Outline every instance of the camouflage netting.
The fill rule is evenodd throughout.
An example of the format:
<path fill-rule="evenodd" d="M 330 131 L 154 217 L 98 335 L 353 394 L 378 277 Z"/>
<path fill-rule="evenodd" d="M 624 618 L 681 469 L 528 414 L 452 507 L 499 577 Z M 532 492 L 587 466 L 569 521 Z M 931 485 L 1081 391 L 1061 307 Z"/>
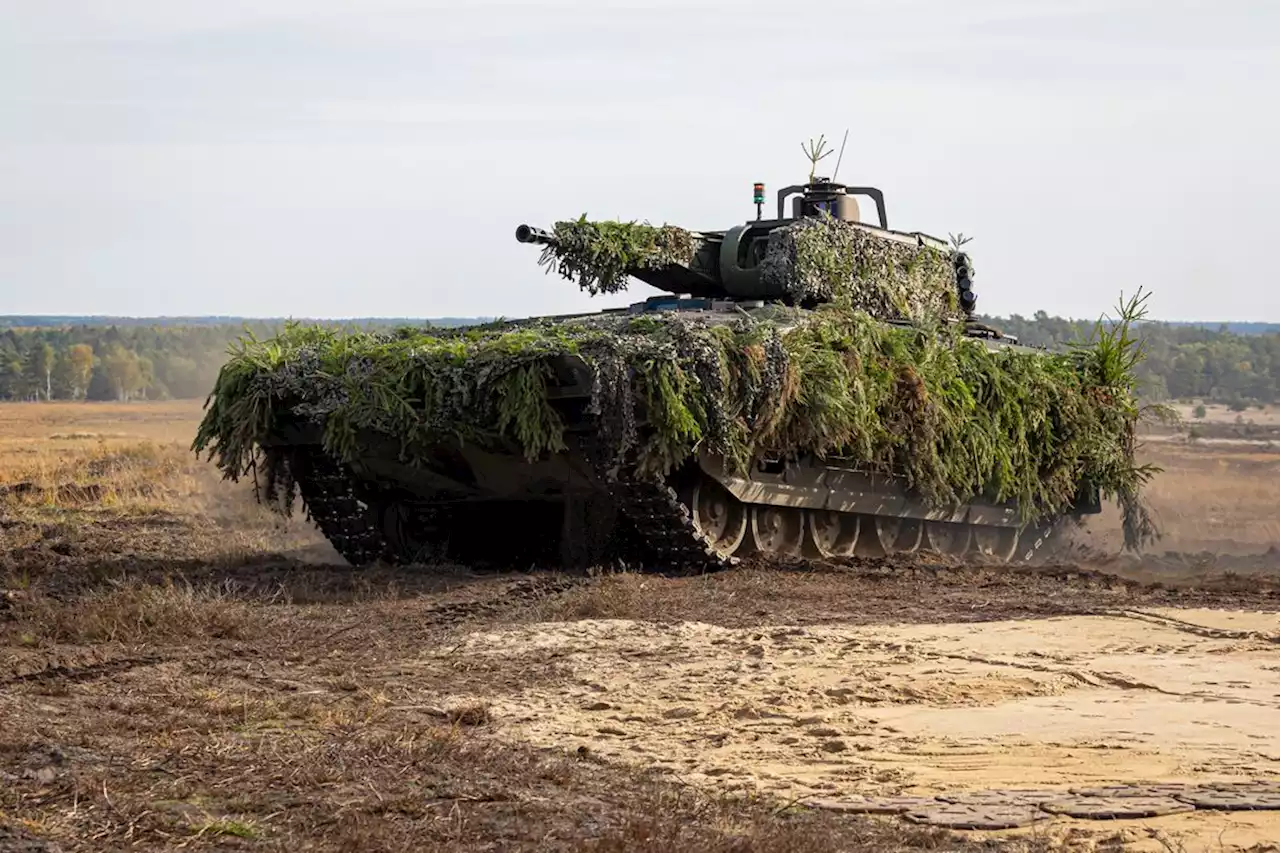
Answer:
<path fill-rule="evenodd" d="M 1124 508 L 1127 541 L 1134 547 L 1154 532 L 1139 493 L 1151 471 L 1134 465 L 1135 429 L 1139 414 L 1132 387 L 1132 342 L 1112 330 L 1076 353 L 1048 355 L 991 349 L 954 331 L 932 332 L 877 323 L 863 312 L 831 306 L 815 311 L 777 310 L 775 319 L 741 317 L 716 324 L 696 315 L 603 315 L 570 323 L 346 334 L 318 327 L 291 326 L 274 340 L 243 342 L 220 374 L 193 448 L 209 454 L 232 480 L 264 464 L 270 481 L 279 462 L 259 444 L 288 420 L 322 424 L 325 444 L 337 456 L 351 459 L 371 437 L 386 436 L 398 441 L 404 460 L 420 459 L 438 442 L 473 442 L 535 457 L 565 448 L 563 424 L 544 396 L 551 360 L 564 352 L 580 355 L 597 373 L 592 401 L 608 446 L 618 448 L 615 464 L 633 466 L 639 476 L 666 475 L 703 447 L 727 457 L 732 467 L 746 465 L 755 454 L 840 456 L 882 472 L 898 471 L 929 500 L 943 505 L 976 496 L 1023 501 L 1030 521 L 1069 505 L 1081 480 L 1092 481 Z M 638 427 L 639 411 L 647 412 L 648 425 Z"/>
<path fill-rule="evenodd" d="M 933 322 L 964 316 L 959 307 L 955 268 L 956 251 L 892 239 L 843 221 L 828 218 L 806 218 L 772 231 L 760 269 L 762 280 L 774 293 L 787 294 L 795 304 L 831 302 L 881 318 Z M 552 231 L 555 242 L 544 247 L 539 263 L 573 281 L 592 295 L 626 290 L 628 270 L 657 269 L 669 264 L 689 265 L 703 239 L 698 235 L 675 226 L 587 220 L 585 216 L 577 220 L 556 222 Z"/>
<path fill-rule="evenodd" d="M 762 281 L 790 295 L 797 303 L 834 302 L 885 319 L 932 321 L 961 317 L 956 280 L 954 252 L 883 237 L 853 224 L 829 218 L 805 218 L 771 232 L 766 255 L 761 264 Z"/>

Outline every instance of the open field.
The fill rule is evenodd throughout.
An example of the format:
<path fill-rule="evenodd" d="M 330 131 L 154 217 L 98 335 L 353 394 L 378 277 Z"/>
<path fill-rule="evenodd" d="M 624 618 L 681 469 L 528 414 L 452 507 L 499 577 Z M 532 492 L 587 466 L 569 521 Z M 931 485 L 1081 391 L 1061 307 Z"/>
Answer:
<path fill-rule="evenodd" d="M 284 522 L 254 504 L 251 483 L 226 484 L 187 450 L 201 408 L 179 404 L 0 404 L 0 851 L 149 849 L 745 851 L 1020 850 L 1280 850 L 1280 810 L 1193 809 L 1194 789 L 1150 791 L 1160 800 L 1101 801 L 1095 793 L 1054 809 L 1107 806 L 1121 814 L 1176 813 L 1089 821 L 1034 806 L 1095 785 L 1269 781 L 1275 793 L 1255 803 L 1280 803 L 1280 454 L 1246 446 L 1154 441 L 1148 454 L 1167 470 L 1151 486 L 1151 500 L 1167 536 L 1153 555 L 1119 556 L 1116 513 L 1092 521 L 1062 558 L 1036 569 L 1004 571 L 943 563 L 861 562 L 852 566 L 754 566 L 703 578 L 473 574 L 462 568 L 352 571 L 299 516 Z M 943 797 L 1017 788 L 1002 810 L 1032 824 L 1017 829 L 953 831 L 891 815 L 858 814 L 868 798 L 916 797 L 915 807 L 938 812 Z"/>
<path fill-rule="evenodd" d="M 1196 417 L 1196 405 L 1184 403 L 1170 406 L 1181 422 L 1180 428 L 1174 431 L 1163 425 L 1151 430 L 1153 440 L 1196 444 L 1200 446 L 1236 446 L 1271 452 L 1280 452 L 1280 406 L 1251 406 L 1242 411 L 1237 412 L 1222 404 L 1206 405 L 1203 418 Z"/>
<path fill-rule="evenodd" d="M 1195 417 L 1196 404 L 1182 403 L 1172 407 L 1180 418 L 1189 422 L 1197 422 L 1208 425 L 1213 424 L 1232 424 L 1252 422 L 1259 427 L 1280 427 L 1280 406 L 1270 405 L 1251 405 L 1239 412 L 1233 411 L 1225 404 L 1205 405 L 1205 417 L 1201 419 Z"/>

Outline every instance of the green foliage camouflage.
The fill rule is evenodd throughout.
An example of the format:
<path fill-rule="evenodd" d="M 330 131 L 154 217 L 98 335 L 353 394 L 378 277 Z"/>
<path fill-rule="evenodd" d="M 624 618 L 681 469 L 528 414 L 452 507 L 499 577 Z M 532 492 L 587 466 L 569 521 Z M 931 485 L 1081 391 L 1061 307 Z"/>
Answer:
<path fill-rule="evenodd" d="M 763 281 L 775 292 L 788 294 L 794 304 L 837 303 L 881 318 L 931 322 L 960 317 L 955 270 L 955 252 L 888 238 L 850 223 L 826 217 L 810 217 L 772 231 L 760 268 Z M 577 220 L 555 222 L 552 231 L 555 241 L 544 247 L 538 263 L 572 281 L 593 295 L 624 291 L 629 271 L 690 264 L 704 238 L 677 226 L 589 220 L 584 216 Z"/>
<path fill-rule="evenodd" d="M 552 360 L 565 353 L 580 356 L 596 373 L 592 404 L 608 447 L 618 447 L 615 465 L 633 465 L 638 476 L 664 476 L 705 447 L 739 470 L 757 455 L 839 457 L 874 471 L 900 473 L 929 500 L 942 506 L 977 496 L 1021 501 L 1028 521 L 1059 512 L 1071 502 L 1081 480 L 1092 482 L 1123 507 L 1127 545 L 1135 548 L 1155 534 L 1140 493 L 1154 470 L 1134 464 L 1138 408 L 1131 375 L 1142 350 L 1128 330 L 1138 303 L 1130 302 L 1120 324 L 1096 327 L 1093 340 L 1059 354 L 992 349 L 952 327 L 933 330 L 882 324 L 863 312 L 832 305 L 811 311 L 778 308 L 757 317 L 723 317 L 718 323 L 698 315 L 601 315 L 570 322 L 539 322 L 471 329 L 344 333 L 315 326 L 291 325 L 273 340 L 242 339 L 221 371 L 194 444 L 234 480 L 264 464 L 273 483 L 280 463 L 261 443 L 291 419 L 322 425 L 325 447 L 344 460 L 359 454 L 371 435 L 392 438 L 406 461 L 420 460 L 439 442 L 473 442 L 535 458 L 566 448 L 565 427 L 545 396 Z"/>
<path fill-rule="evenodd" d="M 763 282 L 789 294 L 797 304 L 832 302 L 869 313 L 873 317 L 919 321 L 937 321 L 961 316 L 956 285 L 955 253 L 927 245 L 919 246 L 885 237 L 853 224 L 826 216 L 819 218 L 808 217 L 771 231 L 766 254 L 760 266 Z"/>
<path fill-rule="evenodd" d="M 654 226 L 632 222 L 588 221 L 585 214 L 577 220 L 556 222 L 551 230 L 556 242 L 544 247 L 538 263 L 570 280 L 576 279 L 582 289 L 593 295 L 624 291 L 629 270 L 658 269 L 670 264 L 689 266 L 694 256 L 697 243 L 693 233 L 673 225 Z"/>

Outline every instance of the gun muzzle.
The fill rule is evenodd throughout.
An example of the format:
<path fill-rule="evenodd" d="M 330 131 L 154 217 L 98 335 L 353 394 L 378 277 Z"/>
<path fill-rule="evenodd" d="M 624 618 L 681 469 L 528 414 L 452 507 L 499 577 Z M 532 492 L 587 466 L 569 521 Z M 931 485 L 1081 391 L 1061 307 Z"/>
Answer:
<path fill-rule="evenodd" d="M 555 241 L 552 234 L 542 229 L 525 224 L 522 224 L 517 227 L 515 235 L 518 242 L 525 243 L 536 243 L 549 244 Z"/>

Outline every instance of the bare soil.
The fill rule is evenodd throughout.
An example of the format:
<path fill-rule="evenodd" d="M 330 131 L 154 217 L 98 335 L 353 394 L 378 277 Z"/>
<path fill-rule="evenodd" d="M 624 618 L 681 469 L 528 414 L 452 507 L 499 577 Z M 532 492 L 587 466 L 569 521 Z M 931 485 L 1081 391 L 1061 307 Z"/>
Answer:
<path fill-rule="evenodd" d="M 952 831 L 841 809 L 861 797 L 930 796 L 1013 788 L 1069 790 L 1087 785 L 1280 779 L 1280 569 L 1273 456 L 1220 449 L 1155 447 L 1168 471 L 1152 485 L 1158 512 L 1177 521 L 1158 555 L 1117 555 L 1106 516 L 1077 534 L 1075 547 L 1051 565 L 1017 571 L 926 560 L 751 566 L 704 578 L 473 573 L 461 567 L 353 571 L 299 518 L 282 522 L 254 504 L 251 484 L 226 484 L 186 451 L 199 407 L 180 403 L 121 406 L 0 405 L 0 851 L 141 849 L 750 851 L 903 850 L 1277 850 L 1280 811 L 1185 811 L 1160 817 L 1097 821 L 1057 815 L 1021 829 Z"/>

